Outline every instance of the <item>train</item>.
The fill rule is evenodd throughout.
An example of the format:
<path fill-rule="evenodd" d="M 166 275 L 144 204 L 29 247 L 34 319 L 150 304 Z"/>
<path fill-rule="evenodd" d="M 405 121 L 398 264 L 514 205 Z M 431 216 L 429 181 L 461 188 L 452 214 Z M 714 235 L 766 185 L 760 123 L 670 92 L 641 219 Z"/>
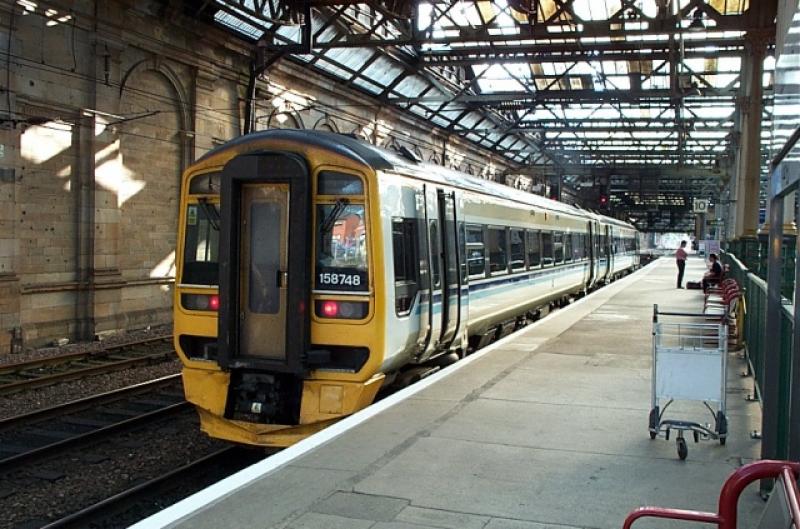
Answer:
<path fill-rule="evenodd" d="M 627 274 L 638 266 L 638 235 L 635 227 L 619 220 L 418 160 L 412 151 L 383 149 L 346 135 L 318 131 L 279 129 L 247 134 L 209 151 L 184 172 L 181 189 L 174 297 L 174 346 L 181 361 L 185 396 L 198 410 L 202 430 L 211 436 L 241 444 L 270 447 L 286 447 L 371 404 L 381 388 L 409 382 L 456 360 L 525 324 L 546 310 Z"/>

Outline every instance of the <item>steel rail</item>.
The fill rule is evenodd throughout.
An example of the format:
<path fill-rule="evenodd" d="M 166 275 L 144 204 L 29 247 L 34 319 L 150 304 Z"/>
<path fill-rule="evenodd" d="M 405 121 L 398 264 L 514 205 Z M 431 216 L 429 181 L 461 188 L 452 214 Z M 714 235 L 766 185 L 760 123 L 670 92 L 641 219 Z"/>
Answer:
<path fill-rule="evenodd" d="M 0 364 L 0 376 L 5 375 L 13 375 L 29 369 L 33 369 L 47 367 L 86 359 L 99 358 L 111 354 L 117 350 L 156 342 L 170 339 L 171 335 L 160 335 L 162 336 L 148 338 L 141 340 L 112 345 L 104 349 L 97 351 L 89 351 L 70 353 L 45 357 L 23 362 Z"/>
<path fill-rule="evenodd" d="M 124 399 L 136 395 L 148 392 L 158 388 L 169 386 L 180 379 L 181 374 L 173 374 L 156 379 L 90 396 L 41 409 L 0 419 L 0 432 L 25 424 L 35 423 L 50 418 L 63 416 L 90 408 Z"/>
<path fill-rule="evenodd" d="M 190 402 L 184 401 L 173 404 L 93 430 L 32 449 L 0 460 L 0 473 L 6 473 L 15 468 L 34 459 L 47 457 L 53 453 L 76 445 L 94 442 L 104 437 L 139 425 L 159 418 L 163 416 L 179 412 L 191 408 Z"/>
<path fill-rule="evenodd" d="M 111 372 L 128 368 L 143 364 L 149 364 L 157 360 L 166 358 L 172 355 L 172 351 L 164 351 L 162 352 L 150 354 L 90 367 L 46 375 L 32 379 L 17 381 L 0 385 L 0 395 L 4 395 L 26 389 L 34 389 L 54 384 L 60 382 L 83 378 L 92 375 Z"/>
<path fill-rule="evenodd" d="M 167 358 L 173 354 L 172 348 L 153 353 L 149 352 L 122 359 L 114 359 L 114 355 L 119 355 L 127 348 L 170 339 L 164 336 L 141 341 L 116 345 L 105 350 L 89 353 L 73 353 L 25 362 L 0 366 L 0 379 L 4 374 L 19 377 L 29 376 L 30 378 L 0 382 L 0 396 L 26 389 L 33 389 L 97 374 L 111 372 L 153 362 L 158 360 Z M 70 369 L 69 364 L 87 361 L 103 362 L 95 365 Z M 63 371 L 35 373 L 28 370 L 65 366 Z"/>

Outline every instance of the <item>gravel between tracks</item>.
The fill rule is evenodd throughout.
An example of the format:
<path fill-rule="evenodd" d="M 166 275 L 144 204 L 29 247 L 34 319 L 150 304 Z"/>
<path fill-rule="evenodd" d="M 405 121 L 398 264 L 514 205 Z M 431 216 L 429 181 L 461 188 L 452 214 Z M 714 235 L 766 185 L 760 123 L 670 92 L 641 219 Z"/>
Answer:
<path fill-rule="evenodd" d="M 221 442 L 212 440 L 200 431 L 195 412 L 190 412 L 160 422 L 159 426 L 118 436 L 125 441 L 99 445 L 89 450 L 90 454 L 70 453 L 62 459 L 38 465 L 49 474 L 40 479 L 26 476 L 19 478 L 19 471 L 10 475 L 7 484 L 14 490 L 9 490 L 0 485 L 0 512 L 5 513 L 0 519 L 0 529 L 36 527 L 119 492 L 145 479 L 151 478 L 195 460 L 224 446 Z"/>
<path fill-rule="evenodd" d="M 181 363 L 176 359 L 153 365 L 138 367 L 97 375 L 3 396 L 0 396 L 0 419 L 56 405 L 154 379 L 180 372 Z"/>

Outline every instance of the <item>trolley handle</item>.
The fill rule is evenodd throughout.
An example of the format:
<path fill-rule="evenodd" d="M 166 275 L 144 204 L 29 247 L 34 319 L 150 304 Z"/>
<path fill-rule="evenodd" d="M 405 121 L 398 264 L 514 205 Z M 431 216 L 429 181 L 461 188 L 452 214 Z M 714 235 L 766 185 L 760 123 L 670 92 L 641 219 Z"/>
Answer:
<path fill-rule="evenodd" d="M 658 311 L 658 304 L 654 304 L 653 309 L 653 323 L 657 323 L 659 315 L 670 316 L 687 317 L 706 318 L 709 316 L 707 314 L 699 313 L 679 312 L 667 311 Z"/>

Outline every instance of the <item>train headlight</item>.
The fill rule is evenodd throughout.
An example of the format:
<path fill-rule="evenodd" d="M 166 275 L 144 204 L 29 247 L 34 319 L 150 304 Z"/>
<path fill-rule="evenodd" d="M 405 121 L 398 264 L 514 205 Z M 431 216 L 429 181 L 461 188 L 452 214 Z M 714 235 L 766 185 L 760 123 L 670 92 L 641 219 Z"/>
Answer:
<path fill-rule="evenodd" d="M 218 295 L 190 294 L 181 294 L 181 303 L 184 308 L 188 310 L 205 311 L 219 311 L 220 299 Z"/>
<path fill-rule="evenodd" d="M 319 300 L 315 302 L 315 312 L 318 317 L 329 319 L 350 319 L 359 320 L 364 318 L 368 315 L 369 302 L 359 302 L 328 300 Z"/>

